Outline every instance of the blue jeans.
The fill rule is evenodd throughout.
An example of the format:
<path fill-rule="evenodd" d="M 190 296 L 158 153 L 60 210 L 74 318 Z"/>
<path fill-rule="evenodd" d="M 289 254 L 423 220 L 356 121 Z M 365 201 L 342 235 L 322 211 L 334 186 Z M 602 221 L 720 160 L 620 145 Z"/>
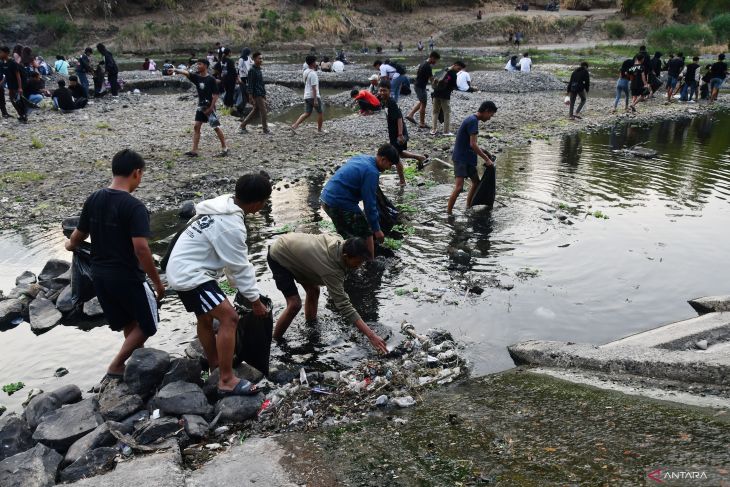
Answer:
<path fill-rule="evenodd" d="M 400 75 L 399 77 L 392 80 L 391 83 L 391 97 L 397 102 L 399 99 L 400 94 L 401 86 L 406 79 L 405 75 Z"/>
<path fill-rule="evenodd" d="M 32 94 L 27 96 L 28 99 L 31 103 L 38 104 L 43 100 L 43 96 L 40 94 Z"/>
<path fill-rule="evenodd" d="M 78 78 L 78 80 L 84 91 L 84 97 L 88 99 L 89 97 L 89 81 L 86 73 L 84 72 L 76 71 L 76 74 Z"/>
<path fill-rule="evenodd" d="M 710 87 L 712 90 L 720 88 L 724 82 L 724 78 L 712 78 L 710 82 Z"/>
<path fill-rule="evenodd" d="M 616 96 L 614 105 L 614 109 L 616 109 L 618 105 L 621 98 L 622 92 L 625 96 L 626 102 L 626 108 L 629 104 L 630 93 L 629 95 L 629 80 L 621 78 L 617 81 L 616 88 Z"/>
<path fill-rule="evenodd" d="M 686 101 L 690 100 L 694 98 L 697 91 L 697 85 L 696 81 L 692 80 L 685 83 L 682 88 L 681 91 L 680 101 Z M 689 98 L 687 94 L 689 90 Z"/>

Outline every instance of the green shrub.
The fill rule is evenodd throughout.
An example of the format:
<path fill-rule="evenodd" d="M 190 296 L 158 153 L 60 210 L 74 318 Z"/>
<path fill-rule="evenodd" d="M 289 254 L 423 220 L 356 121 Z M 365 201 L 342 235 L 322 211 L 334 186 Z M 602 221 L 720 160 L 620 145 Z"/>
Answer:
<path fill-rule="evenodd" d="M 713 33 L 707 26 L 695 24 L 681 25 L 677 24 L 657 29 L 650 32 L 647 37 L 649 43 L 663 49 L 670 50 L 683 50 L 688 51 L 712 41 L 715 37 Z"/>
<path fill-rule="evenodd" d="M 57 14 L 50 13 L 46 14 L 36 14 L 36 24 L 43 30 L 50 32 L 56 40 L 76 30 L 75 25 L 67 21 L 63 16 Z"/>
<path fill-rule="evenodd" d="M 730 41 L 730 13 L 726 13 L 714 17 L 709 23 L 710 28 L 712 29 L 718 42 L 725 42 Z"/>
<path fill-rule="evenodd" d="M 619 21 L 606 21 L 603 26 L 608 35 L 609 38 L 614 39 L 619 39 L 625 36 L 626 31 L 625 27 L 623 23 Z"/>

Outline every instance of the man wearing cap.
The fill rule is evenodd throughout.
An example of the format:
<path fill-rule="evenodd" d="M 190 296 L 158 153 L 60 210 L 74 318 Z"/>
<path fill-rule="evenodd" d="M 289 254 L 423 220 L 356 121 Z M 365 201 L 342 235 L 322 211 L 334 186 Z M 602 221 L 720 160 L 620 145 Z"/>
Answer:
<path fill-rule="evenodd" d="M 378 74 L 374 74 L 369 77 L 369 90 L 372 94 L 377 96 L 378 95 L 379 87 L 379 78 Z"/>
<path fill-rule="evenodd" d="M 344 288 L 344 282 L 348 271 L 356 269 L 370 258 L 370 251 L 364 238 L 355 237 L 345 240 L 334 234 L 319 234 L 290 233 L 278 238 L 269 249 L 267 260 L 278 289 L 283 293 L 286 300 L 286 308 L 278 318 L 273 335 L 273 339 L 281 339 L 303 305 L 297 289 L 297 282 L 304 288 L 306 295 L 304 307 L 306 322 L 316 321 L 320 286 L 325 285 L 337 311 L 358 328 L 369 340 L 375 349 L 383 353 L 387 353 L 385 342 L 364 322 L 353 306 Z"/>

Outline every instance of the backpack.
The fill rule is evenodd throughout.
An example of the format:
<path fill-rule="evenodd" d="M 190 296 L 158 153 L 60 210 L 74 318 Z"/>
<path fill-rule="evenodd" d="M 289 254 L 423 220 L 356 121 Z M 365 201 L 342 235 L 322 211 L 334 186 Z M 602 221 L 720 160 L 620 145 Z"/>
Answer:
<path fill-rule="evenodd" d="M 405 75 L 407 71 L 405 67 L 402 64 L 398 63 L 393 63 L 392 65 L 393 67 L 399 75 Z"/>
<path fill-rule="evenodd" d="M 448 75 L 449 71 L 447 70 L 446 70 L 443 75 L 439 78 L 434 77 L 433 86 L 434 91 L 438 91 L 445 90 L 448 88 Z"/>
<path fill-rule="evenodd" d="M 174 247 L 180 236 L 196 221 L 200 219 L 204 215 L 196 215 L 195 217 L 191 218 L 188 222 L 182 229 L 177 232 L 171 241 L 164 255 L 160 261 L 160 269 L 165 272 L 170 257 Z"/>

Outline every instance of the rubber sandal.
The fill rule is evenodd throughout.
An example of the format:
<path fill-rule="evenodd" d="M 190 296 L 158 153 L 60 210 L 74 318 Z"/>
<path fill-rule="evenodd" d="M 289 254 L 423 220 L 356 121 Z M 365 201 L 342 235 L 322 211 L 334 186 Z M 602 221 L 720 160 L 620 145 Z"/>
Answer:
<path fill-rule="evenodd" d="M 415 119 L 416 118 L 410 117 L 405 117 L 407 121 L 408 121 L 414 124 L 415 125 L 417 125 L 417 123 Z"/>
<path fill-rule="evenodd" d="M 417 162 L 417 169 L 420 170 L 424 169 L 426 166 L 427 165 L 431 162 L 430 157 L 427 157 L 422 161 Z"/>
<path fill-rule="evenodd" d="M 190 157 L 198 157 L 198 153 L 191 151 L 189 151 L 184 154 L 184 155 Z"/>
<path fill-rule="evenodd" d="M 229 153 L 229 152 L 228 148 L 222 150 L 213 157 L 215 157 L 219 158 L 226 157 Z"/>
<path fill-rule="evenodd" d="M 259 393 L 258 388 L 250 382 L 242 378 L 237 385 L 230 391 L 226 390 L 217 389 L 218 397 L 221 398 L 233 396 L 246 396 L 253 395 Z"/>

